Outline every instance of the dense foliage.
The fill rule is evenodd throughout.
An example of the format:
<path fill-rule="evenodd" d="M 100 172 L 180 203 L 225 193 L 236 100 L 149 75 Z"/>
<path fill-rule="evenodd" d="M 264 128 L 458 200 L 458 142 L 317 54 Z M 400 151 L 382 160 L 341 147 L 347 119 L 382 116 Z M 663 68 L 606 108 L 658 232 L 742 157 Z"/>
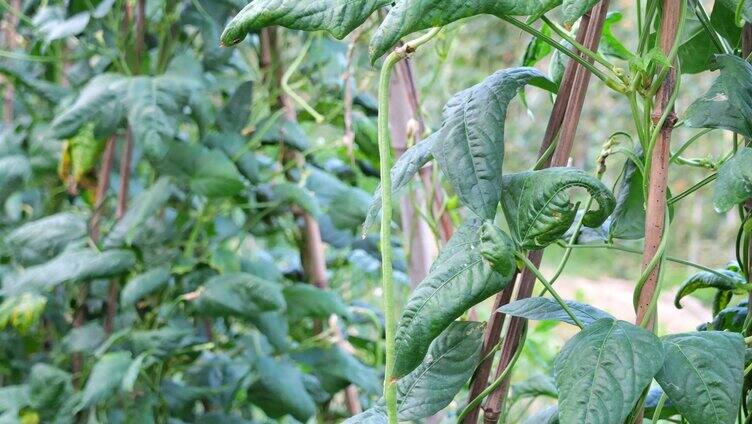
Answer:
<path fill-rule="evenodd" d="M 485 422 L 502 422 L 613 424 L 659 421 L 730 424 L 750 421 L 749 354 L 752 317 L 745 299 L 752 290 L 752 67 L 752 4 L 741 0 L 716 0 L 709 15 L 699 0 L 638 0 L 626 11 L 636 17 L 633 39 L 620 40 L 610 26 L 623 15 L 609 12 L 609 0 L 308 0 L 163 0 L 118 0 L 49 2 L 2 0 L 4 27 L 0 71 L 6 86 L 0 142 L 0 387 L 0 422 L 165 422 L 169 423 L 332 422 L 371 423 L 436 420 L 476 423 L 482 408 Z M 499 70 L 447 99 L 435 132 L 426 130 L 407 58 L 479 14 L 532 35 L 521 67 Z M 613 250 L 644 257 L 634 289 L 635 323 L 617 319 L 608 311 L 561 297 L 554 287 L 576 249 Z M 721 270 L 669 256 L 666 249 L 683 199 L 711 186 L 715 211 L 740 215 L 733 262 Z M 629 107 L 632 123 L 626 128 L 609 128 L 592 172 L 569 166 L 591 75 Z M 656 335 L 657 305 L 668 261 L 700 271 L 681 284 L 674 304 L 701 289 L 714 289 L 713 318 L 690 333 Z M 530 107 L 529 93 L 550 95 L 554 102 L 537 161 L 511 170 L 505 122 L 514 99 Z M 565 322 L 578 328 L 551 363 L 510 390 L 511 377 L 530 331 L 527 320 Z M 678 117 L 675 106 L 685 75 L 716 72 L 712 86 Z M 691 146 L 711 132 L 731 134 L 720 158 L 686 158 Z M 704 173 L 705 179 L 683 190 L 670 190 L 668 175 L 690 167 Z M 550 278 L 540 269 L 543 250 L 558 245 L 565 251 Z M 538 398 L 555 399 L 557 404 L 528 414 L 526 409 Z M 490 318 L 473 308 L 495 295 Z M 378 82 L 363 81 L 373 64 L 382 67 Z M 671 141 L 679 128 L 697 130 L 691 138 Z M 549 60 L 548 74 L 533 66 Z"/>

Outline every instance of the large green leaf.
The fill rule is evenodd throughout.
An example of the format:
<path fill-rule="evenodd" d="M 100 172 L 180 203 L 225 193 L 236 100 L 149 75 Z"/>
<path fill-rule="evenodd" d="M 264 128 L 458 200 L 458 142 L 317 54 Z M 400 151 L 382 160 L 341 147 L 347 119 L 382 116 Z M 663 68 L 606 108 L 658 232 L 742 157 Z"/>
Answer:
<path fill-rule="evenodd" d="M 481 322 L 452 322 L 443 333 L 432 342 L 425 359 L 417 368 L 398 381 L 398 416 L 401 421 L 415 421 L 435 414 L 451 403 L 455 396 L 465 385 L 474 372 L 480 360 L 484 326 Z"/>
<path fill-rule="evenodd" d="M 664 350 L 660 340 L 650 332 L 629 323 L 612 319 L 602 319 L 587 327 L 567 342 L 555 361 L 555 377 L 559 395 L 559 418 L 563 423 L 596 424 L 622 423 L 626 418 L 663 364 Z"/>
<path fill-rule="evenodd" d="M 171 275 L 169 266 L 163 266 L 148 271 L 142 274 L 135 276 L 128 281 L 120 294 L 120 302 L 122 306 L 128 306 L 136 304 L 142 298 L 158 290 L 168 283 Z"/>
<path fill-rule="evenodd" d="M 432 150 L 437 140 L 437 136 L 433 135 L 407 150 L 395 163 L 391 170 L 392 184 L 392 192 L 393 196 L 400 192 L 403 188 L 407 187 L 419 170 L 433 158 Z M 367 232 L 376 220 L 379 212 L 382 206 L 382 190 L 380 185 L 379 185 L 370 204 L 365 222 L 363 226 L 363 233 Z"/>
<path fill-rule="evenodd" d="M 397 328 L 396 339 L 396 362 L 394 372 L 396 376 L 401 377 L 406 375 L 418 366 L 424 358 L 432 341 L 469 308 L 505 288 L 514 275 L 514 270 L 505 275 L 498 274 L 482 255 L 479 248 L 480 240 L 478 222 L 471 221 L 464 224 L 455 234 L 435 262 L 429 274 L 417 287 L 407 302 Z M 509 250 L 506 255 L 513 258 L 514 251 Z"/>
<path fill-rule="evenodd" d="M 2 295 L 7 296 L 16 296 L 26 292 L 39 293 L 50 290 L 60 284 L 70 281 L 78 281 L 115 276 L 128 271 L 135 265 L 136 258 L 133 252 L 126 250 L 107 250 L 100 253 L 90 249 L 83 249 L 64 252 L 50 261 L 43 264 L 30 267 L 17 274 L 6 275 L 3 280 Z"/>
<path fill-rule="evenodd" d="M 747 282 L 744 276 L 732 269 L 718 269 L 716 272 L 702 271 L 693 275 L 683 282 L 676 295 L 674 303 L 677 308 L 682 309 L 681 299 L 700 289 L 713 288 L 721 292 L 728 292 L 728 296 L 722 296 L 723 302 L 714 304 L 714 315 L 727 306 L 732 294 L 744 294 L 748 292 Z"/>
<path fill-rule="evenodd" d="M 89 376 L 83 389 L 81 401 L 79 408 L 84 408 L 96 405 L 107 400 L 120 390 L 122 382 L 132 363 L 131 353 L 122 351 L 116 352 L 108 353 L 101 357 L 93 367 Z"/>
<path fill-rule="evenodd" d="M 158 180 L 150 187 L 134 199 L 126 213 L 115 225 L 108 235 L 105 241 L 105 246 L 110 247 L 131 245 L 138 240 L 139 236 L 144 230 L 144 224 L 161 210 L 174 193 L 175 189 L 169 178 L 163 177 Z"/>
<path fill-rule="evenodd" d="M 501 307 L 498 311 L 506 314 L 532 320 L 551 320 L 560 321 L 575 325 L 575 323 L 572 319 L 556 300 L 550 298 L 538 297 L 533 297 L 515 301 Z M 610 314 L 592 306 L 573 301 L 566 301 L 567 305 L 581 323 L 587 326 L 601 319 L 613 318 Z"/>
<path fill-rule="evenodd" d="M 212 278 L 203 286 L 197 305 L 198 310 L 203 313 L 216 316 L 237 316 L 251 318 L 262 312 L 284 309 L 286 305 L 280 284 L 267 281 L 253 275 L 239 273 L 217 276 Z"/>
<path fill-rule="evenodd" d="M 68 244 L 86 237 L 88 229 L 85 217 L 79 214 L 70 212 L 57 213 L 38 220 L 27 223 L 15 229 L 6 237 L 5 241 L 16 259 L 23 264 L 36 264 L 48 260 L 61 252 Z"/>
<path fill-rule="evenodd" d="M 524 424 L 559 424 L 558 413 L 558 409 L 556 406 L 552 406 L 539 411 L 524 421 Z"/>
<path fill-rule="evenodd" d="M 261 356 L 258 361 L 256 369 L 258 373 L 258 380 L 250 387 L 248 395 L 250 401 L 262 408 L 267 415 L 273 418 L 278 418 L 288 414 L 301 422 L 306 422 L 315 414 L 315 403 L 304 387 L 303 376 L 299 370 L 287 361 L 278 361 L 267 356 Z"/>
<path fill-rule="evenodd" d="M 631 240 L 642 239 L 645 235 L 645 206 L 643 191 L 643 173 L 633 160 L 627 159 L 625 164 L 616 198 L 616 203 L 611 224 L 609 228 L 609 236 L 614 238 Z M 637 157 L 642 157 L 641 148 L 638 147 Z"/>
<path fill-rule="evenodd" d="M 745 344 L 742 336 L 736 333 L 707 331 L 680 334 L 667 336 L 662 339 L 666 350 L 666 358 L 662 368 L 655 377 L 681 415 L 691 424 L 734 424 L 742 393 Z"/>
<path fill-rule="evenodd" d="M 217 118 L 218 125 L 223 132 L 240 134 L 247 124 L 251 115 L 251 111 L 253 96 L 254 81 L 247 81 L 240 84 L 232 95 L 228 100 L 221 112 Z"/>
<path fill-rule="evenodd" d="M 327 318 L 333 314 L 346 318 L 350 316 L 347 306 L 339 295 L 332 291 L 320 289 L 310 284 L 294 284 L 283 289 L 284 296 L 287 303 L 296 306 L 286 311 L 292 321 L 297 321 L 305 317 Z"/>
<path fill-rule="evenodd" d="M 56 103 L 62 100 L 67 93 L 67 89 L 61 86 L 52 83 L 34 75 L 21 61 L 8 61 L 2 60 L 0 63 L 0 74 L 6 76 L 14 83 L 29 89 L 43 97 L 48 101 Z"/>
<path fill-rule="evenodd" d="M 507 109 L 509 103 L 525 85 L 530 84 L 552 91 L 556 90 L 555 85 L 539 71 L 533 68 L 512 68 L 495 73 L 482 82 L 453 96 L 444 108 L 442 127 L 437 131 L 433 152 L 444 174 L 451 183 L 459 198 L 474 214 L 483 219 L 491 219 L 495 216 L 502 190 L 502 167 L 504 156 L 504 132 Z"/>
<path fill-rule="evenodd" d="M 752 65 L 740 58 L 732 55 L 716 55 L 715 60 L 720 70 L 720 74 L 707 93 L 695 101 L 687 110 L 685 120 L 685 125 L 692 128 L 717 128 L 736 132 L 748 137 L 752 137 Z"/>
<path fill-rule="evenodd" d="M 733 307 L 729 307 L 722 310 L 714 317 L 713 322 L 706 326 L 709 329 L 719 331 L 727 331 L 739 333 L 743 331 L 745 321 L 748 314 L 748 302 L 745 301 Z"/>
<path fill-rule="evenodd" d="M 615 200 L 610 190 L 597 179 L 581 170 L 570 168 L 550 168 L 543 170 L 526 172 L 504 176 L 502 206 L 513 236 L 520 246 L 531 250 L 543 248 L 559 239 L 572 225 L 577 213 L 578 206 L 571 203 L 567 191 L 572 188 L 577 187 L 586 189 L 598 205 L 598 209 L 586 211 L 582 221 L 585 226 L 593 228 L 598 227 L 611 215 L 615 206 Z"/>
<path fill-rule="evenodd" d="M 389 4 L 391 0 L 314 0 L 305 2 L 285 0 L 253 0 L 229 22 L 221 36 L 221 41 L 224 46 L 235 45 L 244 39 L 249 32 L 268 26 L 277 25 L 293 29 L 308 31 L 326 30 L 337 38 L 341 39 L 363 23 L 372 13 L 381 7 Z"/>
<path fill-rule="evenodd" d="M 720 52 L 710 34 L 700 20 L 689 15 L 685 21 L 682 41 L 678 53 L 681 64 L 681 72 L 685 74 L 695 74 L 711 69 L 714 56 Z M 735 24 L 735 14 L 734 9 L 730 9 L 721 1 L 715 1 L 710 17 L 711 27 L 721 36 L 727 40 L 732 47 L 738 46 L 742 30 Z"/>
<path fill-rule="evenodd" d="M 752 197 L 752 148 L 744 147 L 737 152 L 733 158 L 723 164 L 718 173 L 718 177 L 715 185 L 713 202 L 716 210 L 721 213 L 726 212 L 739 204 L 743 203 Z"/>
<path fill-rule="evenodd" d="M 410 34 L 427 28 L 444 26 L 461 19 L 483 14 L 500 15 L 539 15 L 561 3 L 562 0 L 415 0 L 397 0 L 372 38 L 370 47 L 371 56 L 374 61 L 383 55 L 403 37 Z"/>

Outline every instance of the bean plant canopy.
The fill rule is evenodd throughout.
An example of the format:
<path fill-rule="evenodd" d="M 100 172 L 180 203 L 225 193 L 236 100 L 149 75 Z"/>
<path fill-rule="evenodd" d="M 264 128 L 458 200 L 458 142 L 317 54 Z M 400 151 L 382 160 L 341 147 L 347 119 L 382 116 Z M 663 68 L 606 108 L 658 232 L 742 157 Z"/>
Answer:
<path fill-rule="evenodd" d="M 2 0 L 0 169 L 0 423 L 430 423 L 629 424 L 642 423 L 743 424 L 752 422 L 752 315 L 748 305 L 752 289 L 752 2 L 739 0 L 211 0 Z M 559 294 L 590 290 L 570 277 L 576 254 L 589 252 L 593 264 L 611 260 L 614 251 L 642 262 L 629 270 L 632 312 L 614 311 Z M 688 247 L 671 241 L 676 229 L 701 232 L 686 216 L 687 200 L 707 191 L 709 200 L 698 204 L 734 224 L 734 235 L 714 242 L 728 264 L 720 267 L 687 257 Z M 669 332 L 661 326 L 662 292 L 672 292 L 677 315 L 690 296 L 708 301 L 708 316 L 690 332 Z M 453 94 L 443 92 L 442 72 L 464 65 L 463 89 Z M 521 41 L 524 55 L 516 68 L 496 61 L 484 76 L 488 53 L 512 55 Z M 618 110 L 619 118 L 579 125 L 587 107 Z M 549 355 L 539 341 L 561 322 L 566 341 Z M 506 119 L 524 108 L 540 131 L 524 132 Z M 430 84 L 423 84 L 416 71 L 423 60 L 434 60 Z M 679 267 L 690 276 L 677 286 L 670 267 Z M 702 176 L 697 182 L 674 184 L 681 174 Z M 705 142 L 710 155 L 690 157 Z M 459 58 L 458 45 L 473 56 Z"/>

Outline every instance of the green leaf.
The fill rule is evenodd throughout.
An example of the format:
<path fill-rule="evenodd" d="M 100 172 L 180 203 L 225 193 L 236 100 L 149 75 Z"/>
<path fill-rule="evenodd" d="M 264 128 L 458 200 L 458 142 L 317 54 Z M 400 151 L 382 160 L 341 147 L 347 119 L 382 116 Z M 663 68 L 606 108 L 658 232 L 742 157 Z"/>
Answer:
<path fill-rule="evenodd" d="M 23 293 L 16 296 L 7 296 L 0 305 L 0 329 L 4 328 L 9 324 L 18 331 L 23 334 L 38 323 L 45 309 L 47 302 L 47 298 L 43 296 L 33 293 Z"/>
<path fill-rule="evenodd" d="M 724 309 L 717 313 L 713 321 L 709 326 L 710 329 L 718 331 L 727 331 L 740 333 L 743 329 L 746 318 L 748 314 L 748 306 L 747 302 L 743 302 L 736 306 Z"/>
<path fill-rule="evenodd" d="M 383 408 L 379 407 L 373 407 L 344 421 L 342 424 L 387 424 L 387 418 L 386 413 Z"/>
<path fill-rule="evenodd" d="M 154 162 L 157 169 L 165 174 L 175 176 L 179 182 L 187 180 L 191 190 L 196 193 L 212 198 L 231 197 L 241 192 L 245 186 L 243 178 L 232 160 L 225 155 L 220 149 L 209 149 L 199 144 L 185 143 L 170 140 L 161 142 L 167 149 L 163 159 Z"/>
<path fill-rule="evenodd" d="M 616 200 L 616 205 L 612 217 L 612 221 L 609 231 L 609 236 L 617 239 L 636 240 L 644 238 L 645 234 L 644 226 L 645 218 L 643 175 L 641 170 L 631 159 L 627 159 L 622 173 L 621 180 Z M 641 148 L 638 148 L 638 157 L 642 156 Z"/>
<path fill-rule="evenodd" d="M 563 24 L 567 27 L 571 27 L 576 21 L 596 5 L 601 0 L 563 0 L 562 5 Z"/>
<path fill-rule="evenodd" d="M 736 11 L 739 4 L 742 2 L 744 3 L 742 7 L 741 13 L 741 17 L 747 22 L 752 23 L 752 3 L 744 0 L 720 0 L 718 1 L 732 11 Z"/>
<path fill-rule="evenodd" d="M 0 157 L 0 204 L 3 204 L 11 194 L 18 190 L 31 178 L 32 174 L 31 164 L 25 156 L 21 155 L 8 155 L 10 156 Z"/>
<path fill-rule="evenodd" d="M 294 284 L 284 288 L 283 291 L 286 302 L 291 305 L 295 305 L 295 308 L 289 308 L 287 313 L 291 321 L 298 321 L 306 317 L 323 318 L 327 318 L 333 314 L 338 315 L 347 319 L 350 315 L 347 306 L 339 295 L 332 291 L 320 289 L 310 284 Z"/>
<path fill-rule="evenodd" d="M 495 216 L 502 190 L 502 167 L 504 156 L 504 135 L 505 121 L 508 105 L 522 87 L 529 84 L 552 91 L 556 90 L 554 84 L 543 76 L 541 72 L 533 68 L 513 68 L 497 72 L 482 82 L 453 96 L 444 108 L 442 127 L 435 133 L 436 141 L 433 147 L 433 154 L 440 166 L 443 173 L 451 183 L 459 198 L 474 214 L 483 219 L 491 219 Z"/>
<path fill-rule="evenodd" d="M 267 356 L 261 356 L 258 361 L 256 369 L 259 378 L 251 387 L 248 392 L 249 400 L 254 404 L 259 406 L 270 418 L 279 418 L 288 414 L 301 422 L 307 422 L 315 413 L 315 403 L 306 390 L 303 381 L 303 376 L 299 370 L 288 362 L 284 361 L 278 361 Z"/>
<path fill-rule="evenodd" d="M 504 232 L 491 221 L 485 221 L 482 226 L 480 231 L 480 248 L 482 256 L 489 262 L 494 270 L 501 275 L 511 275 L 517 271 L 517 261 L 515 256 L 509 253 L 516 250 L 513 240 Z"/>
<path fill-rule="evenodd" d="M 681 44 L 678 53 L 681 64 L 681 73 L 686 74 L 694 74 L 710 70 L 714 57 L 719 51 L 712 37 L 700 20 L 692 16 L 688 16 L 685 22 L 685 26 Z M 741 35 L 741 29 L 735 23 L 735 11 L 727 7 L 720 1 L 715 1 L 710 17 L 710 23 L 712 27 L 721 36 L 727 40 L 732 47 L 738 46 Z"/>
<path fill-rule="evenodd" d="M 396 161 L 390 172 L 392 179 L 392 191 L 393 199 L 404 188 L 408 186 L 420 169 L 429 162 L 433 157 L 432 150 L 437 141 L 437 137 L 432 135 L 409 149 Z M 382 206 L 382 192 L 380 184 L 377 188 L 369 207 L 363 229 L 364 234 L 370 229 L 377 218 Z"/>
<path fill-rule="evenodd" d="M 116 352 L 108 353 L 101 357 L 93 367 L 89 376 L 83 389 L 81 401 L 79 405 L 79 410 L 102 403 L 114 395 L 120 390 L 122 382 L 130 366 L 132 361 L 130 352 Z"/>
<path fill-rule="evenodd" d="M 7 296 L 15 296 L 25 293 L 39 293 L 50 290 L 60 284 L 71 281 L 79 281 L 110 277 L 126 272 L 134 266 L 136 258 L 132 251 L 124 250 L 109 250 L 99 253 L 90 249 L 66 251 L 50 261 L 43 264 L 27 268 L 18 274 L 6 275 L 3 280 L 2 295 Z"/>
<path fill-rule="evenodd" d="M 576 324 L 556 300 L 550 298 L 540 297 L 532 297 L 515 301 L 501 307 L 498 311 L 508 315 L 520 317 L 531 320 L 551 320 L 565 322 L 576 326 Z M 601 319 L 614 319 L 611 315 L 606 312 L 592 306 L 573 301 L 566 301 L 567 304 L 577 318 L 586 326 L 590 325 Z"/>
<path fill-rule="evenodd" d="M 142 193 L 133 200 L 129 208 L 123 218 L 118 221 L 108 235 L 104 243 L 106 247 L 111 247 L 131 245 L 137 240 L 144 230 L 144 224 L 161 210 L 174 193 L 175 189 L 169 178 L 163 177 L 158 180 L 147 190 Z"/>
<path fill-rule="evenodd" d="M 681 299 L 700 289 L 713 288 L 722 292 L 729 292 L 735 294 L 744 294 L 749 291 L 745 277 L 737 272 L 727 269 L 718 269 L 715 273 L 707 271 L 702 271 L 690 277 L 683 282 L 676 295 L 674 303 L 677 308 L 682 309 Z M 725 303 L 714 305 L 714 315 L 727 306 L 728 300 Z"/>
<path fill-rule="evenodd" d="M 8 234 L 5 241 L 16 259 L 23 264 L 37 264 L 50 259 L 58 254 L 69 244 L 87 236 L 88 229 L 85 217 L 79 214 L 70 212 L 64 212 L 52 215 L 27 223 L 17 228 Z"/>
<path fill-rule="evenodd" d="M 323 382 L 333 378 L 343 380 L 358 386 L 368 393 L 376 395 L 381 394 L 381 379 L 372 368 L 367 367 L 354 356 L 336 345 L 324 348 L 317 347 L 294 353 L 292 357 L 299 363 L 307 365 L 313 374 L 317 376 Z M 336 387 L 335 390 L 341 390 L 342 387 Z"/>
<path fill-rule="evenodd" d="M 717 55 L 715 59 L 720 70 L 720 74 L 707 93 L 695 101 L 687 110 L 685 120 L 685 125 L 691 128 L 715 128 L 733 131 L 748 137 L 752 137 L 752 65 L 742 59 L 732 55 Z"/>
<path fill-rule="evenodd" d="M 555 405 L 542 410 L 538 412 L 524 421 L 524 424 L 559 424 L 558 413 L 558 409 Z"/>
<path fill-rule="evenodd" d="M 562 0 L 474 0 L 470 1 L 462 0 L 397 0 L 373 36 L 370 45 L 371 56 L 373 61 L 382 56 L 403 37 L 418 31 L 434 27 L 441 27 L 461 19 L 484 14 L 499 15 L 508 15 L 537 16 L 551 9 L 559 4 Z"/>
<path fill-rule="evenodd" d="M 401 421 L 414 421 L 434 415 L 451 403 L 455 396 L 467 383 L 479 362 L 483 340 L 483 331 L 485 326 L 482 322 L 452 322 L 443 333 L 432 342 L 424 361 L 415 370 L 398 381 L 398 416 Z"/>
<path fill-rule="evenodd" d="M 42 7 L 32 19 L 37 34 L 41 35 L 47 45 L 54 41 L 81 34 L 86 28 L 89 22 L 91 15 L 87 12 L 79 13 L 70 17 L 66 18 L 64 9 L 60 7 Z"/>
<path fill-rule="evenodd" d="M 270 282 L 249 274 L 238 273 L 218 276 L 212 278 L 204 285 L 199 297 L 197 307 L 200 312 L 214 316 L 237 316 L 251 318 L 262 312 L 284 309 L 286 305 L 281 286 L 276 283 Z"/>
<path fill-rule="evenodd" d="M 527 67 L 535 65 L 553 52 L 553 47 L 538 37 L 533 37 L 527 46 L 522 62 L 522 65 Z M 542 33 L 548 36 L 551 36 L 552 30 L 547 24 L 543 24 L 540 29 Z"/>
<path fill-rule="evenodd" d="M 277 25 L 292 29 L 307 31 L 323 30 L 329 32 L 338 39 L 342 39 L 359 26 L 376 10 L 390 3 L 391 0 L 315 0 L 303 2 L 280 0 L 255 0 L 250 3 L 227 24 L 221 37 L 221 43 L 225 46 L 235 45 L 244 39 L 249 32 L 273 25 Z"/>
<path fill-rule="evenodd" d="M 240 84 L 232 95 L 228 100 L 221 112 L 217 118 L 218 125 L 223 132 L 228 133 L 241 133 L 246 126 L 251 115 L 251 111 L 253 96 L 254 81 L 247 81 Z"/>
<path fill-rule="evenodd" d="M 92 322 L 80 327 L 71 329 L 65 336 L 62 341 L 66 351 L 72 353 L 76 352 L 93 353 L 105 340 L 107 336 L 101 325 L 95 322 Z"/>
<path fill-rule="evenodd" d="M 571 204 L 567 191 L 572 188 L 579 187 L 586 189 L 598 205 L 598 210 L 588 210 L 583 217 L 583 225 L 593 228 L 598 227 L 613 213 L 615 205 L 614 197 L 601 181 L 579 169 L 567 168 L 550 168 L 543 170 L 526 172 L 504 176 L 502 206 L 513 236 L 518 244 L 526 249 L 534 250 L 543 248 L 559 239 L 572 225 L 577 213 L 578 205 Z"/>
<path fill-rule="evenodd" d="M 655 377 L 679 412 L 690 424 L 734 424 L 742 392 L 745 346 L 743 338 L 740 334 L 724 332 L 693 332 L 667 336 L 662 339 L 666 350 L 666 358 L 662 368 Z"/>
<path fill-rule="evenodd" d="M 271 186 L 271 200 L 284 205 L 292 204 L 296 205 L 314 217 L 318 217 L 321 213 L 318 203 L 310 191 L 300 185 L 287 182 L 276 183 Z"/>
<path fill-rule="evenodd" d="M 552 376 L 543 374 L 536 374 L 531 377 L 518 383 L 512 385 L 512 397 L 515 401 L 527 398 L 534 399 L 538 397 L 546 397 L 554 399 L 558 399 L 558 391 L 556 387 L 554 378 Z"/>
<path fill-rule="evenodd" d="M 664 352 L 661 342 L 655 335 L 641 328 L 626 322 L 612 319 L 602 319 L 587 327 L 567 342 L 555 361 L 555 377 L 559 395 L 559 419 L 564 423 L 592 424 L 623 423 L 636 404 L 639 398 L 663 364 Z"/>
<path fill-rule="evenodd" d="M 168 283 L 171 275 L 169 266 L 163 266 L 148 271 L 142 274 L 135 276 L 128 281 L 120 294 L 120 305 L 125 306 L 135 305 L 139 300 L 148 295 L 155 292 Z"/>
<path fill-rule="evenodd" d="M 743 203 L 752 197 L 752 148 L 744 147 L 737 152 L 733 158 L 725 162 L 718 172 L 718 177 L 715 185 L 713 202 L 715 208 L 720 214 L 728 211 L 739 204 Z"/>
<path fill-rule="evenodd" d="M 483 257 L 480 252 L 479 222 L 471 221 L 459 228 L 435 262 L 429 274 L 418 286 L 412 294 L 405 307 L 396 332 L 396 360 L 394 375 L 402 378 L 421 364 L 432 341 L 437 337 L 456 319 L 471 307 L 505 288 L 514 276 L 514 272 L 504 275 L 499 275 Z M 515 252 L 509 251 L 507 255 L 512 257 Z"/>
<path fill-rule="evenodd" d="M 628 61 L 632 59 L 635 55 L 627 48 L 626 48 L 619 38 L 613 33 L 612 28 L 623 19 L 623 14 L 619 11 L 612 11 L 607 14 L 607 17 L 604 23 L 599 51 L 604 54 Z"/>
<path fill-rule="evenodd" d="M 67 89 L 58 85 L 45 80 L 41 77 L 37 76 L 19 61 L 0 61 L 0 73 L 9 79 L 14 83 L 24 87 L 38 94 L 47 100 L 54 103 L 60 102 L 68 93 Z"/>
<path fill-rule="evenodd" d="M 41 363 L 37 363 L 31 369 L 28 383 L 29 389 L 29 399 L 31 407 L 40 412 L 49 419 L 53 418 L 57 412 L 65 403 L 72 394 L 73 390 L 71 375 L 64 371 L 47 364 Z"/>

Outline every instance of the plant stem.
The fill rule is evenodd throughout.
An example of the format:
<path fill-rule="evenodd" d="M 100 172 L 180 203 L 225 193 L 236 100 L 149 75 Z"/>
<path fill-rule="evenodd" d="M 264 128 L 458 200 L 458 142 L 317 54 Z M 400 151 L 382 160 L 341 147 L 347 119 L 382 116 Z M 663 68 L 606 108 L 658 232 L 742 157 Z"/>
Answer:
<path fill-rule="evenodd" d="M 541 273 L 535 265 L 528 259 L 526 255 L 518 253 L 516 255 L 537 278 L 541 282 L 570 317 L 574 321 L 576 325 L 582 329 L 584 326 L 574 313 L 569 307 L 569 306 L 560 296 L 545 277 Z"/>
<path fill-rule="evenodd" d="M 662 410 L 667 399 L 667 395 L 663 392 L 657 404 L 653 414 L 651 422 L 654 423 L 658 423 Z"/>
<path fill-rule="evenodd" d="M 569 35 L 561 26 L 554 22 L 544 15 L 542 15 L 541 20 L 547 24 L 551 28 L 563 39 L 572 45 L 581 53 L 585 55 L 595 62 L 599 63 L 613 73 L 618 74 L 615 66 L 600 54 L 591 50 Z"/>
<path fill-rule="evenodd" d="M 668 205 L 671 206 L 695 192 L 697 191 L 706 185 L 716 180 L 717 178 L 717 173 L 713 173 L 704 179 L 694 185 L 683 192 L 673 197 L 668 200 Z"/>
<path fill-rule="evenodd" d="M 389 89 L 393 69 L 396 64 L 438 34 L 440 27 L 435 29 L 397 49 L 387 56 L 382 66 L 379 82 L 378 97 L 378 138 L 380 174 L 383 202 L 380 235 L 380 245 L 382 257 L 382 285 L 384 301 L 385 327 L 385 352 L 386 356 L 384 386 L 384 394 L 389 424 L 397 424 L 397 382 L 393 374 L 395 358 L 396 307 L 394 298 L 393 269 L 393 255 L 391 243 L 392 201 L 391 156 L 391 144 L 389 132 Z"/>

